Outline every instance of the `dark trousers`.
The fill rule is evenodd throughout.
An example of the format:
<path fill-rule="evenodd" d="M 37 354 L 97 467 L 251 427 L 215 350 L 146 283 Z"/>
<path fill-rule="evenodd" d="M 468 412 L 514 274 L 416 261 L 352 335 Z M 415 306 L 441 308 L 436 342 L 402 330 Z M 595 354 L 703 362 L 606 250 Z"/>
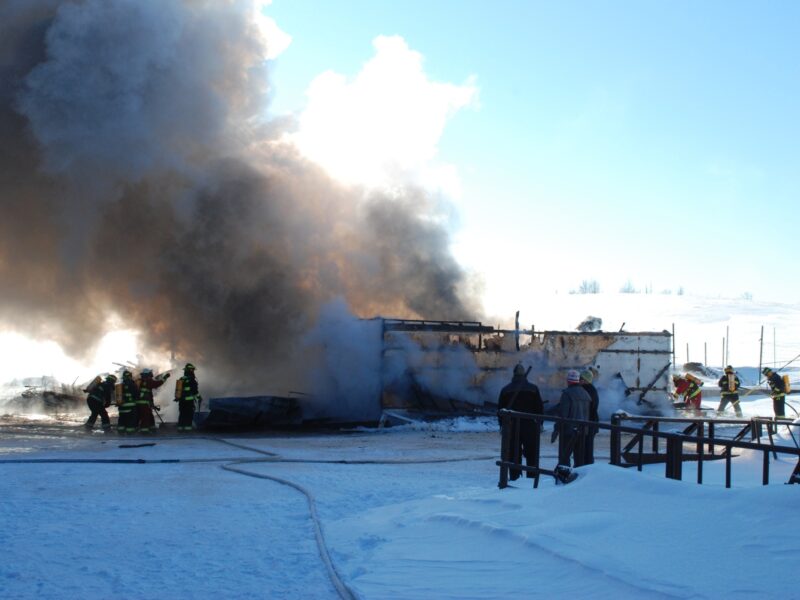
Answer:
<path fill-rule="evenodd" d="M 131 433 L 135 431 L 138 424 L 138 413 L 136 409 L 137 408 L 135 404 L 131 404 L 129 405 L 123 405 L 119 407 L 118 428 L 119 431 L 125 433 Z"/>
<path fill-rule="evenodd" d="M 571 460 L 574 460 L 574 467 L 585 465 L 585 454 L 586 436 L 582 428 L 562 427 L 559 436 L 559 465 L 571 466 Z"/>
<path fill-rule="evenodd" d="M 729 403 L 733 406 L 737 416 L 740 417 L 742 416 L 742 412 L 739 401 L 739 397 L 738 393 L 736 394 L 723 394 L 717 411 L 720 412 L 724 411 L 728 403 Z"/>
<path fill-rule="evenodd" d="M 773 397 L 773 403 L 774 415 L 777 417 L 785 417 L 785 396 L 781 396 L 779 397 Z"/>
<path fill-rule="evenodd" d="M 193 423 L 194 407 L 194 401 L 181 400 L 179 403 L 179 410 L 178 427 L 191 428 Z"/>
<path fill-rule="evenodd" d="M 519 443 L 517 447 L 512 449 L 512 453 L 511 461 L 520 464 L 524 455 L 526 466 L 535 466 L 537 458 L 538 451 L 536 447 L 535 429 L 539 424 L 525 419 L 518 422 L 519 426 Z M 515 480 L 519 478 L 522 472 L 520 469 L 510 469 L 509 474 L 510 480 Z M 512 425 L 511 429 L 512 441 L 512 445 L 515 435 L 515 426 Z M 527 472 L 526 477 L 533 477 L 533 474 Z"/>
<path fill-rule="evenodd" d="M 106 428 L 110 426 L 110 418 L 102 401 L 94 397 L 91 396 L 87 398 L 87 403 L 91 413 L 86 423 L 87 426 L 93 426 L 98 416 L 100 416 L 103 427 Z"/>
<path fill-rule="evenodd" d="M 155 431 L 155 422 L 150 403 L 137 403 L 137 408 L 139 423 L 139 428 L 142 430 L 146 430 Z"/>
<path fill-rule="evenodd" d="M 594 463 L 594 439 L 597 432 L 593 430 L 586 435 L 584 439 L 584 443 L 583 464 L 585 465 Z"/>

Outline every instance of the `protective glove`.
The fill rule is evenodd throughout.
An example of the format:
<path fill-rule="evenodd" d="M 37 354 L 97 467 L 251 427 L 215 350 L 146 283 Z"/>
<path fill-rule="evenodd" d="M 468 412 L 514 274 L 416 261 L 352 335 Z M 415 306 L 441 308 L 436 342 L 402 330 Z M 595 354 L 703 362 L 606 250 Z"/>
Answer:
<path fill-rule="evenodd" d="M 551 435 L 550 442 L 550 443 L 554 443 L 557 440 L 558 436 L 558 429 L 556 428 L 555 427 Z"/>
<path fill-rule="evenodd" d="M 155 411 L 159 412 L 161 408 L 160 409 L 160 405 L 153 405 L 153 407 Z"/>

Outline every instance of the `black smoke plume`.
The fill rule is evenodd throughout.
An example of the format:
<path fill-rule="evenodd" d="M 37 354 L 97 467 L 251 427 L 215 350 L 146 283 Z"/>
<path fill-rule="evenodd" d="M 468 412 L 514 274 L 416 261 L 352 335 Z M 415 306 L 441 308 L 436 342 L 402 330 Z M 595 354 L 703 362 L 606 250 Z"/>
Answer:
<path fill-rule="evenodd" d="M 249 1 L 189 0 L 8 0 L 0 6 L 0 268 L 0 323 L 28 334 L 57 341 L 75 357 L 87 353 L 106 331 L 109 315 L 116 315 L 141 332 L 147 348 L 174 352 L 179 359 L 196 362 L 215 374 L 216 389 L 241 392 L 265 391 L 299 364 L 298 339 L 310 328 L 326 303 L 341 297 L 356 315 L 460 319 L 476 319 L 477 307 L 465 292 L 465 274 L 449 253 L 447 232 L 435 217 L 436 205 L 422 190 L 408 188 L 388 195 L 345 189 L 279 139 L 280 127 L 267 119 L 269 84 L 266 59 L 269 42 L 259 26 L 257 4 Z"/>

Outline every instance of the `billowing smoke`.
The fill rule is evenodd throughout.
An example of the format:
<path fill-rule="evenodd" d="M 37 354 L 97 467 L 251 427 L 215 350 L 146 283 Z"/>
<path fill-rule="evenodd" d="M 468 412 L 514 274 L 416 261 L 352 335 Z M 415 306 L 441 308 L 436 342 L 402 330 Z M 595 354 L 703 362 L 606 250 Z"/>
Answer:
<path fill-rule="evenodd" d="M 192 360 L 214 374 L 215 392 L 280 392 L 305 371 L 298 343 L 328 302 L 341 297 L 355 315 L 419 318 L 475 319 L 478 307 L 465 294 L 465 275 L 451 255 L 434 200 L 419 189 L 398 189 L 389 194 L 359 192 L 339 185 L 280 139 L 281 127 L 265 118 L 270 85 L 265 63 L 270 44 L 255 0 L 10 0 L 0 6 L 4 34 L 0 44 L 0 241 L 0 323 L 33 335 L 57 340 L 75 356 L 89 351 L 104 333 L 111 314 L 141 332 L 147 348 L 174 352 L 179 360 Z"/>

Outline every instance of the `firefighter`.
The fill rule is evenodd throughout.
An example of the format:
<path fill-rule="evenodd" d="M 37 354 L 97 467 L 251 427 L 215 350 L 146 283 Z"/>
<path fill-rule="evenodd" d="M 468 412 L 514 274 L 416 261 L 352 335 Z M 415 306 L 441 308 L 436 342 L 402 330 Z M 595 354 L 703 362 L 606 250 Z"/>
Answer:
<path fill-rule="evenodd" d="M 781 418 L 785 417 L 785 405 L 786 387 L 783 379 L 778 373 L 767 367 L 762 370 L 762 374 L 766 376 L 771 392 L 770 394 L 773 402 L 773 407 L 775 418 Z"/>
<path fill-rule="evenodd" d="M 122 434 L 131 434 L 136 432 L 139 420 L 137 409 L 137 404 L 140 395 L 138 386 L 133 378 L 132 374 L 128 369 L 122 372 L 121 397 L 119 407 L 118 432 Z"/>
<path fill-rule="evenodd" d="M 193 427 L 193 419 L 195 407 L 195 401 L 201 402 L 202 400 L 198 390 L 198 384 L 195 374 L 195 367 L 191 363 L 187 363 L 184 368 L 184 375 L 176 381 L 175 397 L 174 401 L 179 403 L 179 408 L 178 431 L 192 431 Z"/>
<path fill-rule="evenodd" d="M 743 416 L 739 400 L 739 390 L 741 383 L 732 366 L 729 365 L 725 367 L 723 376 L 719 380 L 718 385 L 721 391 L 721 400 L 716 413 L 722 413 L 725 409 L 728 403 L 731 403 L 734 408 L 737 417 L 741 418 Z"/>
<path fill-rule="evenodd" d="M 695 377 L 687 374 L 682 376 L 674 375 L 672 380 L 676 388 L 675 393 L 677 397 L 681 397 L 683 401 L 682 405 L 680 404 L 676 405 L 677 408 L 692 408 L 698 412 L 700 408 L 702 395 L 701 388 L 702 383 Z"/>
<path fill-rule="evenodd" d="M 154 404 L 154 394 L 153 390 L 161 386 L 169 377 L 169 373 L 154 377 L 151 369 L 144 369 L 141 373 L 140 379 L 138 383 L 140 394 L 137 406 L 139 421 L 139 431 L 142 433 L 154 433 L 157 431 L 155 421 L 152 411 L 161 409 Z"/>
<path fill-rule="evenodd" d="M 586 431 L 584 426 L 577 423 L 559 422 L 554 429 L 551 442 L 559 437 L 559 464 L 556 471 L 565 470 L 569 471 L 571 460 L 574 456 L 574 466 L 578 467 L 584 464 L 585 456 Z M 575 370 L 570 370 L 567 375 L 567 386 L 562 392 L 559 404 L 557 408 L 557 416 L 566 419 L 571 419 L 585 421 L 589 419 L 591 407 L 591 399 L 588 393 L 581 385 L 579 372 Z"/>
<path fill-rule="evenodd" d="M 111 427 L 110 419 L 106 408 L 110 406 L 114 391 L 114 387 L 117 380 L 116 376 L 112 375 L 108 375 L 104 380 L 100 380 L 99 376 L 94 379 L 91 385 L 83 391 L 88 392 L 87 403 L 91 413 L 85 424 L 86 429 L 92 430 L 98 416 L 101 418 L 102 429 L 107 432 Z"/>
<path fill-rule="evenodd" d="M 527 373 L 522 364 L 518 363 L 514 368 L 511 382 L 502 389 L 499 395 L 498 402 L 499 408 L 534 414 L 543 414 L 543 402 L 538 387 L 527 380 Z M 534 464 L 537 457 L 534 455 L 537 423 L 529 419 L 512 419 L 510 435 L 519 440 L 518 446 L 512 449 L 511 461 L 520 464 L 523 455 L 527 466 Z M 516 480 L 521 475 L 521 471 L 511 469 L 510 474 L 510 480 Z M 519 423 L 519 434 L 517 437 L 515 429 Z M 526 477 L 533 477 L 533 473 L 527 473 Z M 498 416 L 498 421 L 503 424 Z"/>

